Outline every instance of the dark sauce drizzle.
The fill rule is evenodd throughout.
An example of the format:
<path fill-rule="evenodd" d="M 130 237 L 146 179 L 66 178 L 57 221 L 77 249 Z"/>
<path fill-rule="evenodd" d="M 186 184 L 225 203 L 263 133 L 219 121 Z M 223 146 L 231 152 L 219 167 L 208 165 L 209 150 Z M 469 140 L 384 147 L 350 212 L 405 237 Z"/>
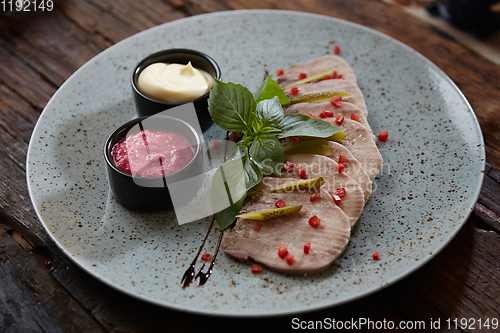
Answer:
<path fill-rule="evenodd" d="M 198 259 L 212 230 L 215 220 L 215 214 L 212 218 L 210 225 L 205 236 L 201 245 L 198 250 L 197 254 L 191 263 L 189 267 L 185 272 L 181 280 L 182 288 L 186 288 L 192 281 L 194 278 L 197 282 L 197 285 L 204 285 L 213 271 L 214 264 L 220 248 L 221 242 L 223 236 L 223 232 L 221 230 L 219 237 L 218 243 L 214 254 L 211 261 L 207 272 L 202 272 L 205 267 L 206 263 L 203 264 L 199 272 L 195 275 L 195 266 Z M 228 145 L 225 145 L 224 158 L 225 163 L 227 159 L 227 149 Z M 229 140 L 230 133 L 226 131 L 226 140 Z"/>

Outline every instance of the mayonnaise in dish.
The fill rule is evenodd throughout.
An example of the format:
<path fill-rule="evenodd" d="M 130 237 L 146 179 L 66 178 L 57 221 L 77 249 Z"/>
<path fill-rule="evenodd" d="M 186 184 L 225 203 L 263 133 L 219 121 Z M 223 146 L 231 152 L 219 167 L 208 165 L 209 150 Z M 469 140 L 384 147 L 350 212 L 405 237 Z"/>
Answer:
<path fill-rule="evenodd" d="M 208 73 L 200 69 L 194 68 L 190 62 L 186 65 L 180 64 L 154 63 L 145 68 L 138 77 L 138 87 L 141 92 L 149 97 L 159 101 L 176 103 L 188 101 L 194 99 L 203 95 L 211 89 L 214 84 L 214 78 Z"/>

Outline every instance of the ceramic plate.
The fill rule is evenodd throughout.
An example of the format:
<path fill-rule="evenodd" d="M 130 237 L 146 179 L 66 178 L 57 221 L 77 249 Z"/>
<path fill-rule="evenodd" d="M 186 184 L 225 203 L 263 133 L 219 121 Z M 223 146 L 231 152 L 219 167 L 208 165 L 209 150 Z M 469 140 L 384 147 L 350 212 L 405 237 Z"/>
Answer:
<path fill-rule="evenodd" d="M 158 305 L 189 312 L 226 316 L 267 316 L 305 312 L 341 304 L 367 295 L 383 288 L 406 276 L 426 263 L 450 241 L 468 217 L 479 194 L 484 166 L 484 147 L 479 125 L 469 104 L 451 80 L 439 69 L 418 53 L 397 41 L 367 28 L 341 20 L 318 15 L 274 10 L 220 12 L 192 17 L 164 24 L 135 35 L 107 49 L 83 66 L 63 84 L 46 106 L 33 132 L 27 158 L 27 173 L 30 195 L 38 216 L 48 232 L 67 255 L 90 274 L 123 292 Z M 239 82 L 255 91 L 263 80 L 266 68 L 271 72 L 330 53 L 334 44 L 341 45 L 341 55 L 352 66 L 365 97 L 369 112 L 368 120 L 374 132 L 389 130 L 389 141 L 377 144 L 384 159 L 384 167 L 374 182 L 373 194 L 355 228 L 346 252 L 327 270 L 319 275 L 291 276 L 266 271 L 257 275 L 251 273 L 249 264 L 237 262 L 223 253 L 218 256 L 213 274 L 204 286 L 180 288 L 181 278 L 194 256 L 208 227 L 207 219 L 179 226 L 173 213 L 141 214 L 124 209 L 109 192 L 102 151 L 107 136 L 117 127 L 135 116 L 129 79 L 134 66 L 146 55 L 166 48 L 191 48 L 207 53 L 219 63 L 224 81 Z M 214 125 L 205 135 L 206 140 L 224 138 L 224 132 Z M 218 235 L 214 230 L 209 238 L 205 251 L 213 254 Z M 380 261 L 371 260 L 374 249 L 381 253 Z"/>

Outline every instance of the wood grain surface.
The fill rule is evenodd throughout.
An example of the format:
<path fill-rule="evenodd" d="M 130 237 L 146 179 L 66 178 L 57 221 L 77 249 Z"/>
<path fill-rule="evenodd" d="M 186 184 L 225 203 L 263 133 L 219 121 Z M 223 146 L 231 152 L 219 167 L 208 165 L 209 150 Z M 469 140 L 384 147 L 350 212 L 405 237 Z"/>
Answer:
<path fill-rule="evenodd" d="M 422 320 L 427 323 L 425 331 L 431 331 L 428 321 L 441 319 L 442 332 L 447 318 L 500 319 L 500 127 L 500 67 L 490 62 L 439 30 L 383 1 L 367 0 L 223 0 L 114 0 L 60 0 L 54 2 L 54 10 L 50 12 L 24 13 L 2 12 L 0 18 L 0 294 L 0 332 L 174 332 L 227 331 L 249 332 L 273 326 L 282 331 L 292 331 L 292 317 L 309 320 L 365 318 L 398 322 Z M 373 295 L 341 306 L 302 315 L 255 319 L 223 319 L 185 314 L 151 305 L 116 291 L 85 273 L 57 248 L 38 220 L 30 201 L 27 188 L 25 160 L 30 137 L 37 120 L 47 102 L 61 84 L 77 69 L 101 51 L 127 37 L 156 25 L 193 15 L 222 10 L 255 9 L 283 9 L 318 13 L 355 22 L 389 35 L 417 50 L 443 70 L 458 86 L 472 105 L 483 131 L 488 163 L 483 188 L 476 208 L 464 227 L 445 249 L 421 269 L 399 282 Z M 449 331 L 480 331 L 460 328 Z"/>

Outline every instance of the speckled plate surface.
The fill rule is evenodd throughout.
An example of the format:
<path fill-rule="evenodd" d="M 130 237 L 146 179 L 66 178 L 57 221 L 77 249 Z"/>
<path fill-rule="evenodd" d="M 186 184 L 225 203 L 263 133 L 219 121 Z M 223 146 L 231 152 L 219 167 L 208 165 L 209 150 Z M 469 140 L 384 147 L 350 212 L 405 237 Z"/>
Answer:
<path fill-rule="evenodd" d="M 66 254 L 93 276 L 126 293 L 159 305 L 183 311 L 225 316 L 267 316 L 305 312 L 340 304 L 375 292 L 406 276 L 427 262 L 451 240 L 466 220 L 479 194 L 484 166 L 484 151 L 482 135 L 474 113 L 462 94 L 443 72 L 415 51 L 382 34 L 355 24 L 323 16 L 295 12 L 258 10 L 221 12 L 174 21 L 137 34 L 107 49 L 83 66 L 63 84 L 46 106 L 33 133 L 27 157 L 27 174 L 29 190 L 36 211 L 47 231 Z M 330 53 L 334 44 L 341 45 L 341 55 L 353 68 L 365 97 L 369 112 L 368 119 L 374 132 L 389 130 L 389 141 L 378 145 L 385 162 L 383 170 L 375 180 L 373 194 L 354 230 L 347 250 L 326 272 L 311 276 L 290 276 L 266 271 L 258 275 L 251 274 L 248 264 L 235 261 L 223 253 L 218 256 L 214 272 L 205 286 L 181 289 L 180 280 L 197 250 L 208 226 L 205 220 L 178 226 L 173 213 L 151 214 L 134 213 L 120 206 L 109 193 L 102 150 L 106 137 L 117 127 L 135 116 L 129 79 L 132 69 L 146 55 L 163 49 L 176 47 L 197 49 L 212 56 L 220 65 L 224 81 L 240 82 L 255 92 L 264 76 L 264 65 L 271 72 Z M 223 139 L 224 132 L 214 125 L 205 135 L 205 139 Z M 213 253 L 218 235 L 213 231 L 205 251 Z M 374 261 L 370 258 L 374 249 L 380 252 L 382 260 Z"/>

